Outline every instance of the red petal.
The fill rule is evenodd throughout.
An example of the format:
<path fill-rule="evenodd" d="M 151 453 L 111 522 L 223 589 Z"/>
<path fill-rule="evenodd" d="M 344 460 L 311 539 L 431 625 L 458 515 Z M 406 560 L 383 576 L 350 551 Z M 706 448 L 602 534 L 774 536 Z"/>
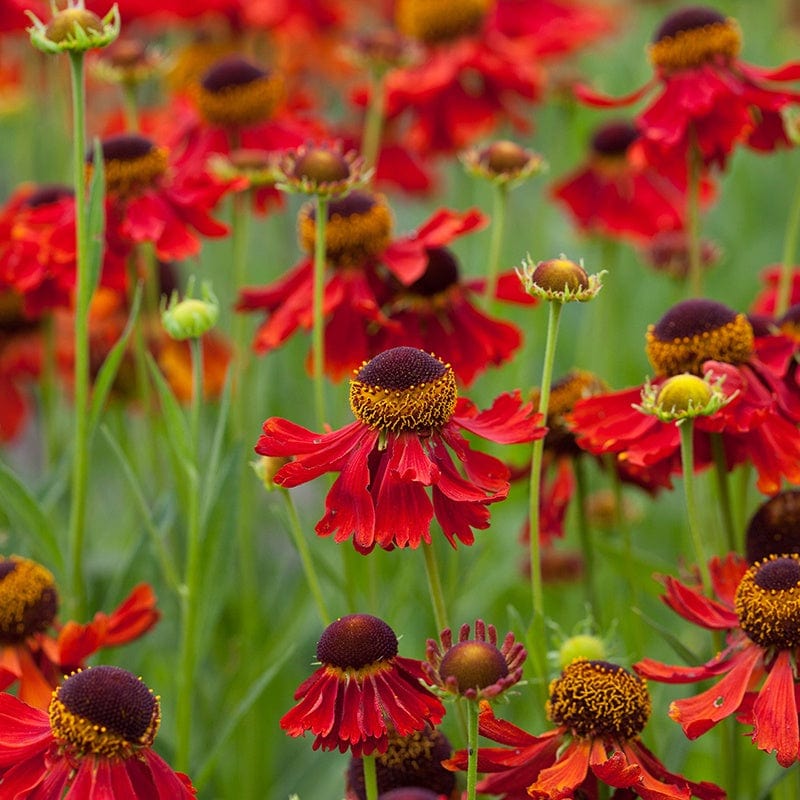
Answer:
<path fill-rule="evenodd" d="M 587 775 L 591 748 L 591 741 L 583 739 L 573 739 L 567 748 L 561 754 L 559 760 L 552 766 L 541 771 L 535 783 L 528 787 L 528 793 L 536 800 L 562 800 L 573 797 L 574 790 L 582 784 Z"/>
<path fill-rule="evenodd" d="M 754 729 L 752 735 L 752 739 L 760 749 L 769 752 L 776 751 L 777 762 L 783 767 L 788 768 L 798 759 L 798 746 L 800 742 L 800 730 L 798 724 L 798 710 L 796 701 L 791 652 L 787 650 L 780 650 L 756 699 L 753 708 Z"/>

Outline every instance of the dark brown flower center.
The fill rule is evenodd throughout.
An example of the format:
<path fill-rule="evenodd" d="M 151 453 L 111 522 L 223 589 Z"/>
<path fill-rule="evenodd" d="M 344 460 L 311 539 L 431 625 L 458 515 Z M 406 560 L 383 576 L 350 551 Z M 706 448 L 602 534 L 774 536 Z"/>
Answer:
<path fill-rule="evenodd" d="M 58 609 L 58 597 L 53 576 L 49 571 L 39 564 L 31 560 L 13 556 L 7 559 L 0 558 L 0 645 L 21 642 L 31 635 L 47 630 L 53 622 Z"/>
<path fill-rule="evenodd" d="M 317 657 L 322 664 L 344 670 L 358 670 L 364 667 L 394 658 L 398 651 L 397 637 L 389 625 L 379 618 L 365 614 L 354 614 L 340 618 L 328 626 L 323 633 L 318 643 L 316 653 Z"/>
<path fill-rule="evenodd" d="M 767 648 L 791 649 L 800 645 L 800 557 L 796 553 L 782 556 L 771 556 L 753 565 L 743 577 L 737 589 L 735 597 L 735 608 L 743 631 L 758 645 Z"/>
<path fill-rule="evenodd" d="M 455 774 L 445 769 L 440 763 L 452 755 L 452 746 L 444 734 L 428 725 L 421 731 L 417 731 L 405 736 L 400 736 L 393 729 L 388 732 L 388 745 L 385 752 L 377 755 L 376 766 L 378 789 L 381 794 L 396 789 L 426 788 L 434 793 L 435 797 L 452 795 L 455 784 Z M 348 772 L 348 789 L 353 791 L 357 800 L 367 800 L 364 784 L 362 759 L 352 758 Z"/>
<path fill-rule="evenodd" d="M 24 200 L 23 205 L 24 207 L 33 209 L 38 207 L 56 203 L 64 199 L 74 197 L 74 191 L 69 186 L 58 184 L 43 184 Z"/>
<path fill-rule="evenodd" d="M 350 394 L 351 407 L 356 417 L 369 426 L 393 432 L 412 431 L 422 433 L 440 429 L 449 421 L 455 409 L 457 394 L 456 380 L 452 368 L 434 356 L 413 347 L 397 347 L 384 352 L 364 364 L 351 381 Z"/>
<path fill-rule="evenodd" d="M 385 197 L 365 191 L 354 191 L 342 198 L 330 200 L 328 207 L 326 233 L 326 255 L 330 263 L 337 267 L 362 266 L 382 253 L 390 243 L 392 231 L 392 215 Z M 316 232 L 316 208 L 314 203 L 307 203 L 300 211 L 298 224 L 301 247 L 310 255 L 314 252 Z"/>
<path fill-rule="evenodd" d="M 480 160 L 489 171 L 497 174 L 514 172 L 520 170 L 529 163 L 530 157 L 526 150 L 515 142 L 507 140 L 502 140 L 491 143 L 483 152 Z"/>
<path fill-rule="evenodd" d="M 455 688 L 460 694 L 470 689 L 480 690 L 490 686 L 508 675 L 508 665 L 504 656 L 496 646 L 487 641 L 474 640 L 455 643 L 444 655 L 439 668 L 440 677 L 446 682 L 451 678 L 455 679 Z"/>
<path fill-rule="evenodd" d="M 591 146 L 593 152 L 600 156 L 613 158 L 625 155 L 628 149 L 639 137 L 639 133 L 632 123 L 624 121 L 614 121 L 601 126 L 597 129 L 592 137 Z"/>
<path fill-rule="evenodd" d="M 708 360 L 715 360 L 731 364 L 745 363 L 752 355 L 754 338 L 752 327 L 744 314 L 738 314 L 722 304 L 711 300 L 697 299 L 682 302 L 673 307 L 656 325 L 649 325 L 646 336 L 646 351 L 651 364 L 658 375 L 671 376 L 686 372 L 698 375 L 702 374 L 702 364 Z"/>
<path fill-rule="evenodd" d="M 283 96 L 283 82 L 277 74 L 262 68 L 239 56 L 229 56 L 218 61 L 205 72 L 196 90 L 198 108 L 205 119 L 211 124 L 235 127 L 250 125 L 269 119 Z"/>
<path fill-rule="evenodd" d="M 429 44 L 436 44 L 453 40 L 479 31 L 489 11 L 494 4 L 494 0 L 398 0 L 395 6 L 395 20 L 397 29 L 407 36 Z"/>
<path fill-rule="evenodd" d="M 786 490 L 776 495 L 761 505 L 750 519 L 746 533 L 746 558 L 751 563 L 762 560 L 772 555 L 800 553 L 800 490 Z"/>
<path fill-rule="evenodd" d="M 732 18 L 726 18 L 714 9 L 700 6 L 690 6 L 677 11 L 665 19 L 656 31 L 649 51 L 651 60 L 654 65 L 668 72 L 694 68 L 708 62 L 720 59 L 726 62 L 735 58 L 741 49 L 741 36 L 737 23 Z"/>
<path fill-rule="evenodd" d="M 427 248 L 426 254 L 428 259 L 425 271 L 422 276 L 407 287 L 407 291 L 412 294 L 430 298 L 442 293 L 454 285 L 458 283 L 460 275 L 459 266 L 455 257 L 449 249 L 443 247 Z"/>
<path fill-rule="evenodd" d="M 51 728 L 56 739 L 75 748 L 80 755 L 91 754 L 104 757 L 130 757 L 138 749 L 152 744 L 160 723 L 160 709 L 158 699 L 142 681 L 130 672 L 117 667 L 97 666 L 73 673 L 54 693 L 49 709 Z"/>
<path fill-rule="evenodd" d="M 557 293 L 564 292 L 577 292 L 588 289 L 589 285 L 588 275 L 580 265 L 567 259 L 560 258 L 541 262 L 536 267 L 532 276 L 532 282 L 545 291 Z"/>
<path fill-rule="evenodd" d="M 351 171 L 350 166 L 342 153 L 324 146 L 308 148 L 296 161 L 293 174 L 295 178 L 308 180 L 320 184 L 331 183 L 343 181 L 350 177 Z"/>
<path fill-rule="evenodd" d="M 103 139 L 101 146 L 104 163 L 106 186 L 108 194 L 123 199 L 133 196 L 154 185 L 167 169 L 167 149 L 158 146 L 149 138 L 134 134 L 120 134 Z M 94 152 L 92 148 L 87 155 L 87 175 L 91 174 Z"/>
<path fill-rule="evenodd" d="M 618 665 L 599 660 L 577 659 L 564 669 L 561 676 L 551 682 L 549 699 L 546 706 L 548 718 L 557 724 L 566 726 L 574 735 L 587 738 L 606 737 L 626 741 L 638 736 L 643 729 L 651 713 L 651 703 L 645 680 Z"/>

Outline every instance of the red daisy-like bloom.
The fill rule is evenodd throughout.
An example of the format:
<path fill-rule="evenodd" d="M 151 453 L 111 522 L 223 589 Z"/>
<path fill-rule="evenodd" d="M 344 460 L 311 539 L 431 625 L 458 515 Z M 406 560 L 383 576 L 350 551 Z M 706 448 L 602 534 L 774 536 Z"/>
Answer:
<path fill-rule="evenodd" d="M 780 265 L 774 265 L 764 269 L 761 276 L 763 287 L 754 300 L 751 308 L 754 314 L 773 316 L 776 310 L 778 288 L 782 269 Z M 800 268 L 794 267 L 791 275 L 788 305 L 792 306 L 800 304 Z"/>
<path fill-rule="evenodd" d="M 787 379 L 796 345 L 787 336 L 755 336 L 753 327 L 744 314 L 738 314 L 717 301 L 696 299 L 677 304 L 655 325 L 651 325 L 647 334 L 647 355 L 657 375 L 652 384 L 657 388 L 668 377 L 685 373 L 704 375 L 712 382 L 725 378 L 720 390 L 730 401 L 714 414 L 694 418 L 695 467 L 699 470 L 713 463 L 712 434 L 720 435 L 728 468 L 749 462 L 757 469 L 759 490 L 770 495 L 780 490 L 783 479 L 800 484 L 800 408 L 798 392 Z M 595 454 L 612 453 L 634 468 L 665 470 L 667 474 L 680 474 L 680 433 L 675 424 L 641 413 L 634 408 L 641 400 L 642 386 L 580 400 L 569 418 L 579 445 Z"/>
<path fill-rule="evenodd" d="M 422 684 L 424 673 L 420 661 L 399 656 L 397 637 L 389 625 L 379 618 L 364 614 L 353 614 L 339 619 L 328 626 L 318 642 L 316 654 L 321 665 L 296 691 L 294 697 L 299 703 L 281 718 L 280 725 L 291 736 L 298 737 L 310 730 L 316 737 L 312 749 L 351 751 L 354 756 L 386 752 L 391 732 L 403 736 L 439 723 L 445 712 L 442 702 Z"/>
<path fill-rule="evenodd" d="M 10 800 L 99 800 L 112 797 L 116 800 L 186 800 L 196 795 L 188 776 L 175 772 L 151 748 L 161 720 L 159 699 L 140 679 L 125 670 L 110 666 L 96 666 L 72 674 L 54 691 L 47 711 L 32 707 L 10 694 L 0 693 L 0 794 Z"/>
<path fill-rule="evenodd" d="M 445 210 L 437 211 L 415 231 L 400 238 L 392 239 L 392 216 L 385 196 L 357 189 L 342 199 L 329 201 L 326 231 L 326 253 L 329 271 L 324 290 L 323 310 L 325 315 L 325 371 L 332 379 L 339 380 L 376 353 L 379 344 L 373 340 L 377 330 L 386 326 L 400 327 L 386 316 L 382 306 L 391 298 L 391 286 L 409 286 L 422 277 L 429 263 L 429 250 L 447 245 L 459 236 L 485 226 L 486 220 L 476 209 L 461 213 Z M 267 311 L 267 318 L 256 332 L 253 346 L 256 353 L 267 353 L 278 347 L 299 329 L 310 331 L 313 325 L 313 262 L 311 258 L 315 241 L 316 210 L 312 202 L 300 211 L 299 228 L 301 246 L 310 255 L 278 280 L 264 287 L 242 289 L 236 306 L 239 311 Z"/>
<path fill-rule="evenodd" d="M 576 90 L 579 98 L 590 104 L 607 107 L 631 104 L 661 87 L 661 91 L 649 106 L 637 116 L 637 124 L 642 134 L 642 144 L 647 160 L 659 167 L 664 161 L 685 163 L 690 146 L 696 146 L 705 165 L 717 164 L 724 168 L 728 156 L 739 143 L 757 150 L 768 151 L 788 144 L 781 117 L 781 109 L 800 99 L 798 92 L 774 89 L 774 84 L 800 79 L 800 61 L 769 70 L 745 63 L 738 58 L 741 45 L 741 33 L 735 20 L 704 6 L 689 6 L 673 13 L 658 28 L 648 51 L 655 70 L 654 78 L 642 88 L 626 97 L 615 100 L 601 96 L 581 86 Z"/>
<path fill-rule="evenodd" d="M 40 708 L 47 708 L 53 690 L 63 679 L 64 674 L 83 666 L 87 658 L 102 648 L 116 646 L 132 641 L 147 632 L 160 618 L 152 588 L 146 584 L 138 584 L 112 614 L 97 613 L 91 622 L 84 624 L 69 621 L 62 625 L 57 624 L 58 596 L 52 573 L 33 560 L 13 556 L 0 559 L 0 689 L 4 690 L 17 683 L 19 696 L 27 703 Z"/>
<path fill-rule="evenodd" d="M 375 354 L 395 346 L 408 345 L 436 354 L 450 364 L 460 382 L 467 387 L 488 367 L 505 363 L 516 353 L 522 342 L 521 330 L 511 323 L 490 317 L 474 304 L 473 299 L 485 282 L 462 282 L 458 263 L 453 253 L 446 247 L 427 247 L 426 251 L 427 263 L 424 273 L 410 285 L 404 286 L 398 281 L 391 282 L 394 288 L 383 309 L 391 323 L 379 329 L 370 340 L 371 352 Z M 509 290 L 517 289 L 513 299 L 521 303 L 531 304 L 537 302 L 523 291 L 515 273 L 507 273 L 498 287 L 498 296 L 509 297 Z"/>
<path fill-rule="evenodd" d="M 108 137 L 101 142 L 106 182 L 106 209 L 107 239 L 111 236 L 132 246 L 146 242 L 154 244 L 157 258 L 164 261 L 178 261 L 197 254 L 202 246 L 197 234 L 208 237 L 221 237 L 227 235 L 229 228 L 213 218 L 210 213 L 230 188 L 232 183 L 215 178 L 208 170 L 178 169 L 170 160 L 170 152 L 149 138 L 136 134 L 121 134 Z M 91 170 L 92 152 L 87 157 L 87 169 Z"/>
<path fill-rule="evenodd" d="M 550 683 L 547 717 L 557 725 L 555 729 L 536 737 L 510 723 L 496 718 L 489 703 L 482 701 L 479 717 L 479 734 L 507 747 L 478 748 L 478 770 L 490 774 L 477 785 L 478 792 L 501 795 L 504 800 L 555 800 L 576 796 L 597 797 L 599 783 L 628 791 L 645 800 L 686 800 L 693 796 L 708 800 L 723 800 L 725 791 L 710 783 L 695 783 L 668 770 L 639 738 L 650 716 L 651 702 L 645 681 L 618 665 L 604 661 L 578 658 L 565 668 L 560 676 Z M 467 752 L 460 751 L 444 764 L 452 769 L 464 770 L 467 764 Z"/>
<path fill-rule="evenodd" d="M 633 124 L 622 120 L 601 125 L 592 136 L 590 156 L 586 163 L 554 184 L 551 189 L 552 196 L 567 208 L 581 231 L 598 233 L 612 237 L 625 237 L 639 244 L 663 231 L 681 229 L 684 221 L 685 195 L 683 188 L 685 169 L 684 163 L 672 175 L 656 169 L 636 157 L 636 143 L 641 136 Z"/>
<path fill-rule="evenodd" d="M 800 554 L 769 555 L 751 565 L 737 554 L 712 559 L 709 565 L 715 598 L 706 597 L 699 587 L 686 585 L 673 578 L 666 578 L 664 602 L 684 619 L 710 630 L 727 631 L 726 647 L 711 660 L 697 667 L 671 666 L 646 658 L 635 665 L 636 672 L 648 678 L 668 683 L 692 683 L 712 679 L 715 685 L 695 696 L 674 701 L 670 708 L 670 717 L 679 723 L 689 739 L 695 739 L 734 713 L 740 721 L 753 726 L 751 738 L 759 749 L 775 753 L 779 765 L 789 768 L 799 757 L 800 729 L 798 725 L 797 683 L 794 671 L 800 645 L 800 603 Z"/>
<path fill-rule="evenodd" d="M 350 383 L 350 402 L 356 421 L 340 429 L 320 435 L 279 417 L 267 419 L 255 449 L 260 455 L 295 457 L 275 474 L 274 482 L 289 489 L 328 472 L 340 473 L 326 497 L 326 513 L 316 526 L 317 533 L 342 542 L 352 536 L 355 548 L 366 555 L 376 544 L 386 549 L 409 546 L 415 548 L 431 541 L 430 524 L 434 515 L 451 545 L 456 547 L 456 539 L 467 545 L 474 543 L 473 528 L 484 529 L 489 526 L 489 505 L 507 497 L 509 468 L 496 458 L 472 450 L 460 432 L 460 428 L 499 443 L 527 442 L 546 434 L 530 404 L 523 404 L 519 391 L 498 397 L 490 409 L 480 412 L 467 398 L 459 398 L 453 370 L 441 360 L 413 347 L 396 347 L 364 363 Z M 462 476 L 450 451 L 463 466 Z"/>
<path fill-rule="evenodd" d="M 57 184 L 23 184 L 17 188 L 0 212 L 0 286 L 17 292 L 23 298 L 23 311 L 27 317 L 38 317 L 51 309 L 70 307 L 76 281 L 74 226 L 74 194 L 71 188 Z M 126 283 L 125 259 L 128 251 L 123 243 L 110 241 L 104 251 L 100 282 L 102 286 L 122 290 Z"/>

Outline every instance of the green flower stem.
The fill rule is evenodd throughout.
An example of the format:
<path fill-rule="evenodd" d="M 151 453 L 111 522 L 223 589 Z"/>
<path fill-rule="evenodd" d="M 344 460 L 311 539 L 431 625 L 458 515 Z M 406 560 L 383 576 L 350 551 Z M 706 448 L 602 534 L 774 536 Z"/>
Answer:
<path fill-rule="evenodd" d="M 494 301 L 498 280 L 499 266 L 503 240 L 505 234 L 508 191 L 507 185 L 501 184 L 494 185 L 492 224 L 486 283 L 484 293 L 484 306 L 490 309 Z"/>
<path fill-rule="evenodd" d="M 192 722 L 192 701 L 195 691 L 195 677 L 197 658 L 197 636 L 201 571 L 201 519 L 199 430 L 203 372 L 202 353 L 202 340 L 198 338 L 189 339 L 192 359 L 192 397 L 189 413 L 190 440 L 192 444 L 192 463 L 187 466 L 188 495 L 186 561 L 181 597 L 182 633 L 180 647 L 178 682 L 176 702 L 176 769 L 185 773 L 189 769 Z"/>
<path fill-rule="evenodd" d="M 702 259 L 700 225 L 700 187 L 702 175 L 702 160 L 696 141 L 696 136 L 691 135 L 687 158 L 687 194 L 686 223 L 689 265 L 688 272 L 688 292 L 691 297 L 702 297 Z"/>
<path fill-rule="evenodd" d="M 467 770 L 467 800 L 475 800 L 476 794 L 478 755 L 478 736 L 479 722 L 478 705 L 477 701 L 467 700 L 467 751 L 468 755 Z"/>
<path fill-rule="evenodd" d="M 796 184 L 788 218 L 784 241 L 774 314 L 776 318 L 783 316 L 789 307 L 791 297 L 792 277 L 800 232 L 800 179 Z"/>
<path fill-rule="evenodd" d="M 89 353 L 89 307 L 93 290 L 88 261 L 88 216 L 84 160 L 86 147 L 85 138 L 85 89 L 84 56 L 83 52 L 70 52 L 73 124 L 73 173 L 75 190 L 76 267 L 75 321 L 74 326 L 74 443 L 68 540 L 69 544 L 70 586 L 73 602 L 73 617 L 83 619 L 86 615 L 86 600 L 83 559 L 85 533 L 88 484 L 88 434 L 90 378 Z"/>
<path fill-rule="evenodd" d="M 530 559 L 532 606 L 534 617 L 544 617 L 543 590 L 541 572 L 541 553 L 539 532 L 540 522 L 540 496 L 542 465 L 544 450 L 544 437 L 533 441 L 530 476 L 529 505 L 530 537 Z M 548 323 L 542 376 L 540 388 L 539 413 L 546 419 L 549 402 L 559 323 L 563 304 L 558 301 L 550 301 L 549 306 Z"/>
<path fill-rule="evenodd" d="M 233 320 L 233 333 L 235 360 L 235 371 L 232 422 L 236 439 L 243 438 L 246 424 L 246 399 L 250 396 L 245 385 L 247 372 L 250 360 L 249 353 L 248 319 L 245 314 L 236 313 Z M 236 192 L 232 197 L 231 236 L 233 287 L 237 292 L 248 283 L 247 264 L 247 255 L 250 221 L 250 216 L 248 204 L 249 193 Z"/>
<path fill-rule="evenodd" d="M 317 608 L 320 619 L 326 628 L 331 622 L 331 617 L 327 609 L 324 597 L 307 542 L 304 537 L 300 520 L 289 490 L 281 488 L 280 490 L 284 498 L 290 525 L 290 531 L 301 561 L 307 585 Z"/>
<path fill-rule="evenodd" d="M 385 108 L 386 87 L 385 82 L 385 71 L 381 70 L 374 73 L 372 77 L 370 99 L 365 118 L 363 131 L 361 152 L 366 168 L 376 168 L 379 154 Z"/>
<path fill-rule="evenodd" d="M 137 133 L 140 129 L 137 96 L 137 92 L 135 84 L 126 82 L 121 85 L 123 109 L 126 130 L 132 133 Z"/>
<path fill-rule="evenodd" d="M 39 384 L 42 410 L 43 444 L 43 463 L 46 469 L 50 468 L 56 463 L 60 449 L 60 443 L 57 437 L 59 427 L 56 419 L 57 399 L 58 393 L 56 381 L 57 374 L 56 357 L 56 344 L 55 321 L 53 315 L 47 315 L 43 321 L 43 355 L 41 379 Z"/>
<path fill-rule="evenodd" d="M 681 457 L 684 489 L 689 527 L 704 591 L 708 592 L 711 586 L 711 580 L 707 560 L 704 552 L 702 536 L 700 528 L 695 492 L 693 438 L 694 426 L 692 417 L 688 417 L 681 421 L 679 427 L 681 443 Z"/>
<path fill-rule="evenodd" d="M 426 571 L 436 627 L 438 631 L 442 631 L 448 627 L 446 607 L 436 555 L 431 544 L 423 543 L 422 548 L 424 554 Z"/>
<path fill-rule="evenodd" d="M 598 596 L 595 581 L 595 550 L 586 513 L 586 487 L 587 483 L 583 459 L 579 456 L 573 459 L 573 465 L 576 483 L 576 490 L 575 507 L 577 511 L 577 528 L 584 560 L 583 579 L 587 602 L 591 610 L 592 616 L 598 627 L 602 627 L 601 605 L 598 601 Z"/>
<path fill-rule="evenodd" d="M 715 466 L 717 486 L 725 540 L 725 545 L 729 551 L 736 551 L 738 547 L 736 537 L 731 498 L 729 474 L 726 461 L 724 441 L 720 433 L 712 433 L 710 437 L 713 457 Z"/>
<path fill-rule="evenodd" d="M 538 690 L 543 704 L 547 695 L 546 633 L 542 577 L 541 570 L 540 515 L 540 498 L 542 466 L 544 450 L 544 437 L 533 441 L 530 476 L 529 503 L 530 538 L 530 571 L 532 606 L 532 618 L 527 637 L 528 650 L 531 655 Z M 552 380 L 555 353 L 560 317 L 563 305 L 560 301 L 551 301 L 549 305 L 548 322 L 543 368 L 540 390 L 539 412 L 546 419 Z"/>
<path fill-rule="evenodd" d="M 316 413 L 319 429 L 323 431 L 327 418 L 325 402 L 324 367 L 325 362 L 324 341 L 324 289 L 326 265 L 326 239 L 327 219 L 329 200 L 317 194 L 316 201 L 316 217 L 313 271 L 313 318 L 312 341 L 313 376 Z"/>
<path fill-rule="evenodd" d="M 361 756 L 362 760 L 365 792 L 367 800 L 377 800 L 378 796 L 378 791 L 376 767 L 375 754 Z"/>

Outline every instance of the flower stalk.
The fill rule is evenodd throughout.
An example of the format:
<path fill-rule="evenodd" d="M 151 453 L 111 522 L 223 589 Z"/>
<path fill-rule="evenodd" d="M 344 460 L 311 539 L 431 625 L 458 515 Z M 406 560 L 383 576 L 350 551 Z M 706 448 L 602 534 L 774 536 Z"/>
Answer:
<path fill-rule="evenodd" d="M 318 193 L 316 201 L 315 239 L 313 269 L 312 310 L 313 317 L 312 340 L 312 365 L 316 414 L 318 426 L 323 430 L 327 420 L 324 375 L 325 354 L 324 331 L 324 294 L 326 263 L 326 234 L 329 199 Z"/>

